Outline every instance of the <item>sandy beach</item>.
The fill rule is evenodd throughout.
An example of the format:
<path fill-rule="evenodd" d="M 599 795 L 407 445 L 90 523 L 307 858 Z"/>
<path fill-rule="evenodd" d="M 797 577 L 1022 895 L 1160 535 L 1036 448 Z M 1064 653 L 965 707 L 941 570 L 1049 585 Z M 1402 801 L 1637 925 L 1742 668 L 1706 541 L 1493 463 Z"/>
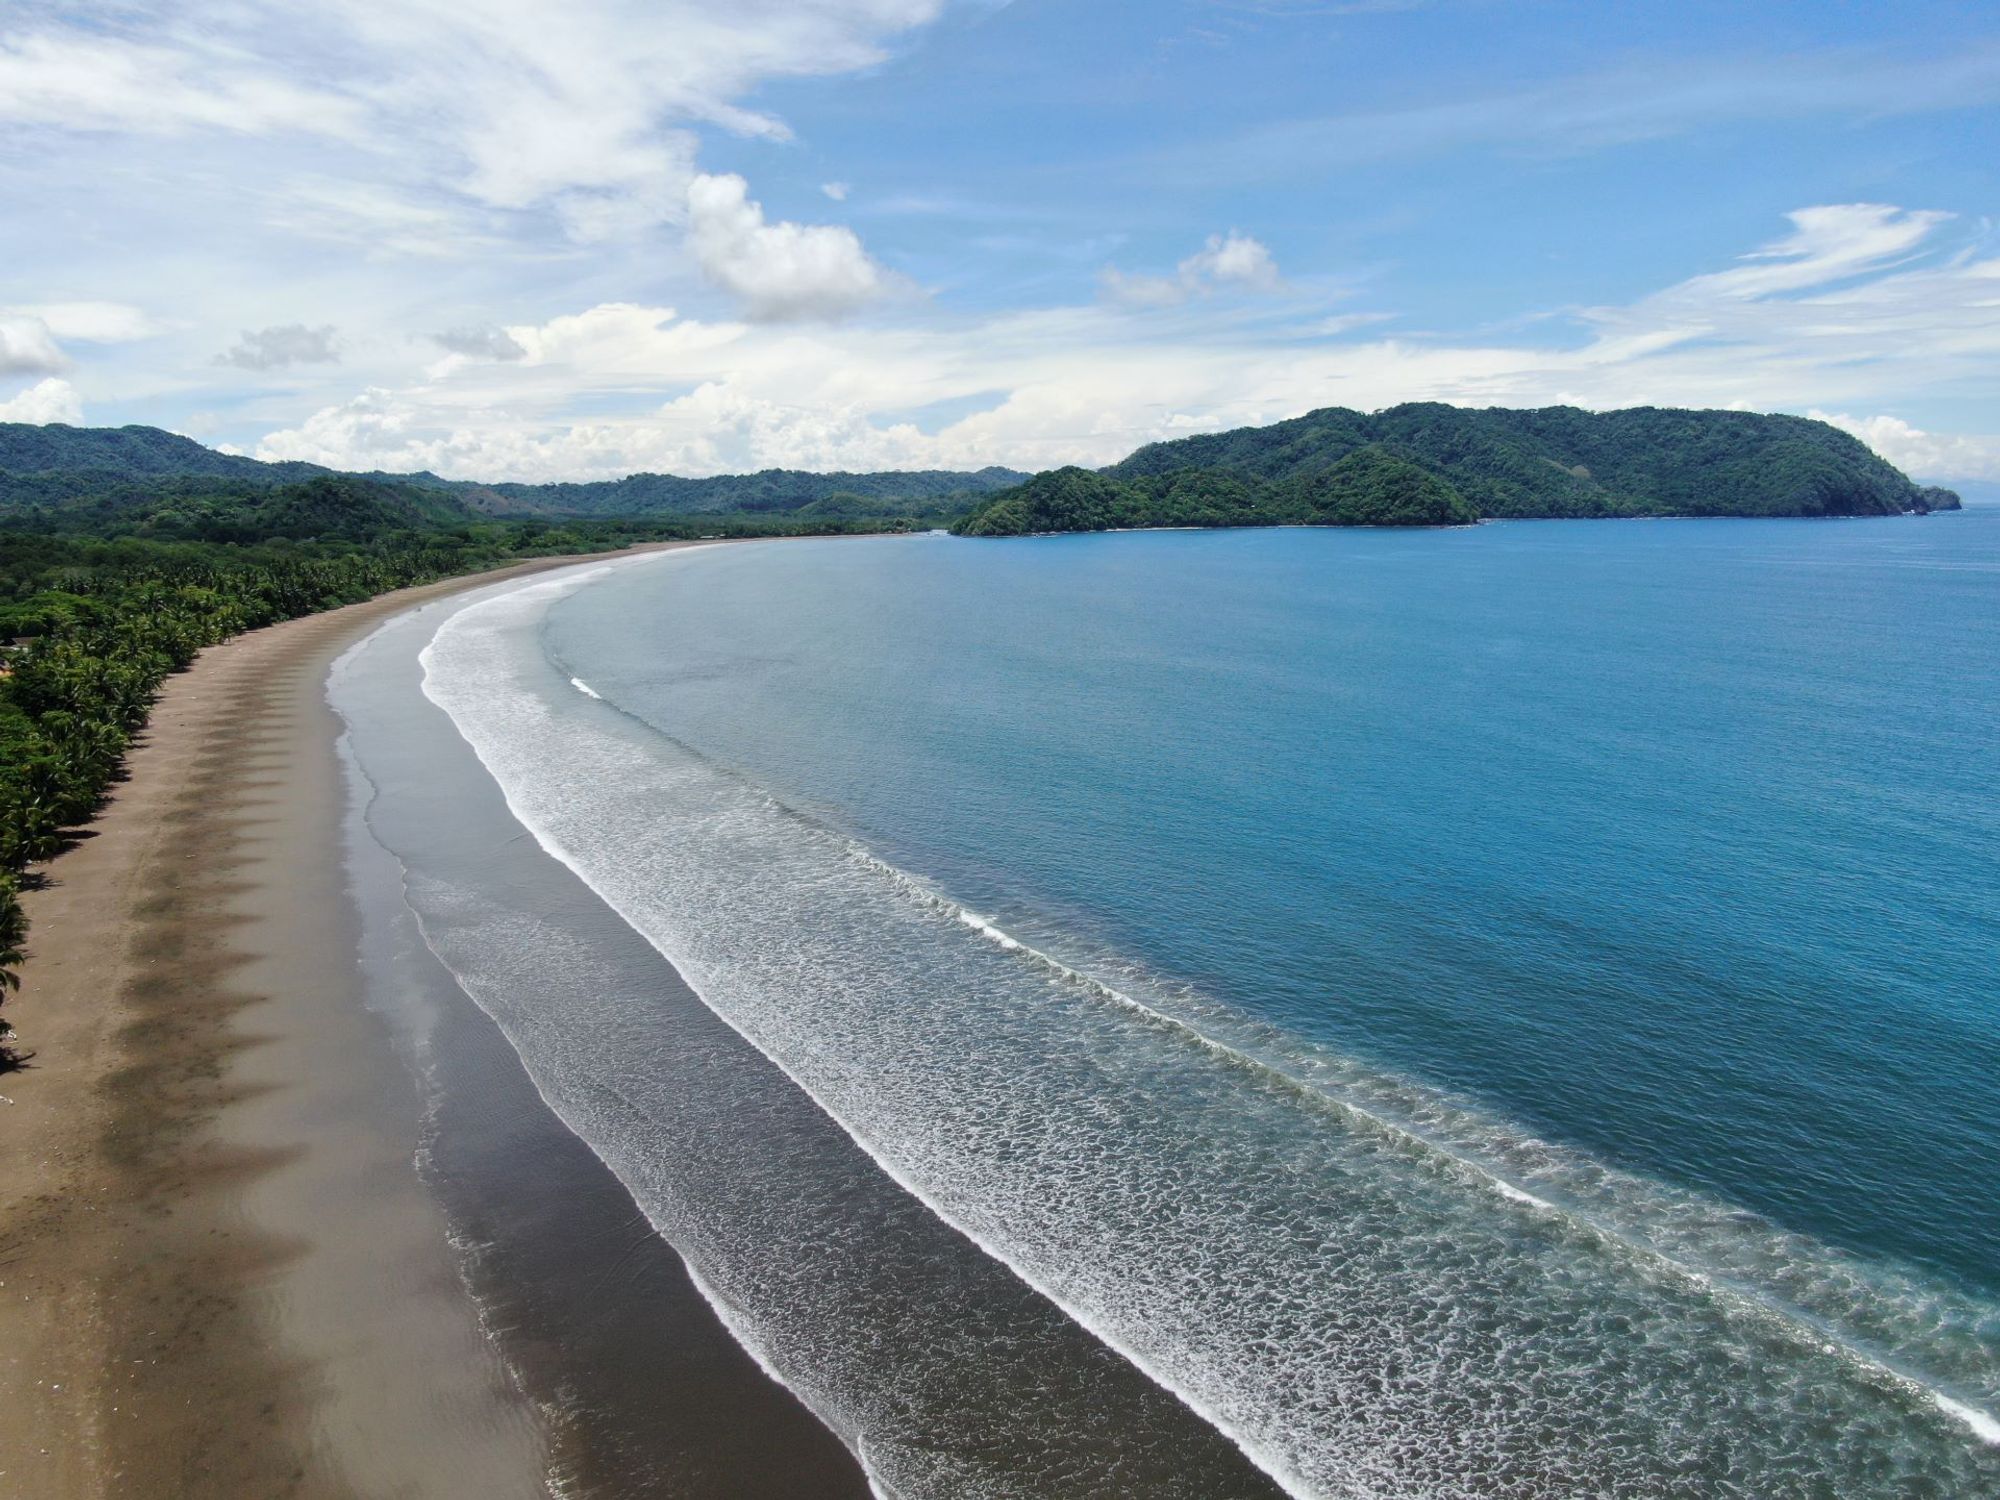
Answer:
<path fill-rule="evenodd" d="M 107 810 L 26 899 L 34 930 L 22 991 L 8 1009 L 34 1062 L 0 1084 L 9 1167 L 0 1180 L 0 1408 L 7 1412 L 0 1490 L 5 1496 L 545 1494 L 549 1422 L 511 1380 L 466 1296 L 440 1213 L 411 1168 L 419 1106 L 377 1020 L 362 1006 L 338 837 L 344 795 L 323 679 L 333 658 L 369 629 L 412 605 L 501 577 L 559 565 L 554 559 L 411 590 L 253 633 L 212 649 L 169 684 Z"/>

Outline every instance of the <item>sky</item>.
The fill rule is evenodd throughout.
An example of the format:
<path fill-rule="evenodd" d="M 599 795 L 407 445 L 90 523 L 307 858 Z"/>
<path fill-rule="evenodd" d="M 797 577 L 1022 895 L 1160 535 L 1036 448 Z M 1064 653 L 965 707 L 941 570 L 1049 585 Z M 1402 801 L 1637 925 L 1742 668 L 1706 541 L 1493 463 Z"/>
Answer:
<path fill-rule="evenodd" d="M 591 479 L 631 473 L 1107 464 L 1151 439 L 1275 420 L 1327 405 L 1688 405 L 1796 412 L 1833 420 L 1924 481 L 2000 480 L 2000 12 L 1989 3 L 1588 0 L 315 0 L 7 0 L 0 8 L 0 420 L 155 425 L 257 457 L 488 480 Z"/>

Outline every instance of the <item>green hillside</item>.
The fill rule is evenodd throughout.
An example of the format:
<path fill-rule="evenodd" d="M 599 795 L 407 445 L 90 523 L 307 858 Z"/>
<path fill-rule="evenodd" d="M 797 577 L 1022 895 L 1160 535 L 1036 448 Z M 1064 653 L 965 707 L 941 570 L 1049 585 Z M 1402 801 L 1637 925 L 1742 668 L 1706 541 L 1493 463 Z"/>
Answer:
<path fill-rule="evenodd" d="M 962 512 L 987 494 L 1022 482 L 1025 473 L 994 467 L 974 472 L 908 471 L 815 473 L 774 469 L 751 474 L 689 478 L 647 473 L 601 482 L 536 484 L 458 482 L 427 473 L 395 474 L 376 472 L 352 476 L 403 493 L 445 497 L 458 513 L 481 516 L 604 516 L 792 513 L 831 505 L 845 514 L 902 514 L 915 510 L 942 520 Z M 186 438 L 151 427 L 96 428 L 0 423 L 0 514 L 33 506 L 86 505 L 101 515 L 108 508 L 149 503 L 171 489 L 183 494 L 247 492 L 298 483 L 335 472 L 303 461 L 274 463 L 218 452 Z"/>
<path fill-rule="evenodd" d="M 1956 493 L 1917 486 L 1852 435 L 1808 418 L 1739 412 L 1690 412 L 1645 406 L 1614 412 L 1585 412 L 1571 405 L 1512 411 L 1421 402 L 1369 414 L 1332 407 L 1275 424 L 1150 444 L 1103 473 L 1141 496 L 1175 496 L 1170 505 L 1123 504 L 1120 523 L 1172 527 L 1200 506 L 1200 491 L 1231 481 L 1219 508 L 1238 519 L 1205 524 L 1262 524 L 1302 518 L 1323 524 L 1436 524 L 1405 487 L 1401 504 L 1314 506 L 1315 516 L 1301 517 L 1298 495 L 1323 489 L 1349 457 L 1371 451 L 1426 473 L 1443 489 L 1430 491 L 1430 511 L 1441 519 L 1463 514 L 1445 496 L 1455 496 L 1480 516 L 1877 516 L 1957 508 Z M 1026 518 L 1026 496 L 1018 491 L 1001 493 L 963 523 L 967 534 L 1002 534 Z M 1389 473 L 1377 457 L 1367 468 L 1385 480 Z"/>
<path fill-rule="evenodd" d="M 1270 481 L 1220 468 L 1179 469 L 1125 479 L 1073 467 L 1044 473 L 991 499 L 957 525 L 960 535 L 986 536 L 1159 527 L 1267 526 L 1280 524 L 1422 526 L 1468 524 L 1478 519 L 1476 511 L 1451 484 L 1376 444 L 1352 450 L 1334 463 Z"/>

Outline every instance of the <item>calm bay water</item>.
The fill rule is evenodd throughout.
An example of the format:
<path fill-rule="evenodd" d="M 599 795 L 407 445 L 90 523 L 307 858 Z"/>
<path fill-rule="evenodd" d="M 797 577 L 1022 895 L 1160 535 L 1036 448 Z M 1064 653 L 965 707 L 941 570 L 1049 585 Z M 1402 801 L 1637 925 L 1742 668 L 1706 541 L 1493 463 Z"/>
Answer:
<path fill-rule="evenodd" d="M 556 654 L 620 707 L 824 815 L 1012 929 L 1124 955 L 1279 1026 L 1488 1101 L 1516 1120 L 1622 1164 L 1715 1192 L 1830 1241 L 1928 1264 L 2000 1293 L 2000 510 L 1868 523 L 1526 523 L 1442 534 L 1263 532 L 1082 537 L 973 546 L 943 539 L 738 552 L 664 578 L 636 572 L 576 594 L 549 623 Z"/>
<path fill-rule="evenodd" d="M 746 1042 L 746 1084 L 686 1063 L 690 1023 L 642 963 L 481 892 L 478 865 L 383 819 L 431 946 L 510 1037 L 547 1100 L 623 1179 L 743 1340 L 898 1494 L 1254 1493 L 1251 1485 L 1088 1351 L 1130 1363 L 1292 1494 L 1971 1495 L 2000 1485 L 2000 1003 L 1991 956 L 2000 937 L 2000 511 L 1850 523 L 1533 523 L 1429 534 L 1280 531 L 966 542 L 934 537 L 704 549 L 500 591 L 453 613 L 424 650 L 423 691 L 476 754 L 518 820 Z M 785 1096 L 810 1113 L 722 1147 L 704 1126 Z M 1042 1299 L 1018 1305 L 924 1226 L 953 1228 Z"/>

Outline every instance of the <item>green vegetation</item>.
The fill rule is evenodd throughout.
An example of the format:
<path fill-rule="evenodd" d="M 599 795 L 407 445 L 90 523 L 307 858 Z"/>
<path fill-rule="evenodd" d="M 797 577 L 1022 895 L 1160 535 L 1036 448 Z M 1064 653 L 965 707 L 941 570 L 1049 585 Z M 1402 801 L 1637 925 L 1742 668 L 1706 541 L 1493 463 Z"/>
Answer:
<path fill-rule="evenodd" d="M 1478 519 L 1477 512 L 1450 483 L 1379 445 L 1372 444 L 1350 452 L 1328 468 L 1304 471 L 1290 482 L 1289 489 L 1313 509 L 1315 520 L 1323 524 L 1388 526 L 1469 524 Z"/>
<path fill-rule="evenodd" d="M 391 589 L 486 569 L 525 557 L 596 552 L 649 540 L 910 530 L 941 518 L 901 513 L 886 503 L 839 492 L 785 511 L 604 518 L 488 518 L 434 487 L 327 474 L 273 486 L 227 473 L 213 476 L 134 477 L 51 485 L 46 498 L 0 511 L 0 999 L 15 987 L 27 929 L 17 897 L 31 867 L 53 856 L 100 805 L 165 676 L 186 666 L 201 649 L 242 631 L 363 599 Z M 0 1070 L 20 1062 L 0 1025 Z"/>
<path fill-rule="evenodd" d="M 1958 507 L 1951 491 L 1919 488 L 1849 435 L 1809 419 L 1714 411 L 1472 410 L 1418 403 L 1370 415 L 1334 408 L 1276 424 L 1149 445 L 1105 471 L 813 474 L 781 470 L 695 480 L 646 474 L 601 484 L 479 485 L 425 475 L 352 475 L 219 453 L 153 428 L 87 429 L 0 423 L 0 999 L 14 987 L 26 934 L 16 892 L 99 805 L 163 680 L 206 646 L 242 630 L 528 556 L 595 552 L 645 540 L 912 530 L 956 520 L 961 535 L 988 536 L 1160 526 L 1457 525 L 1485 517 L 1688 515 L 1809 516 L 1886 514 Z"/>
<path fill-rule="evenodd" d="M 1304 470 L 1281 482 L 1262 482 L 1227 470 L 1183 469 L 1123 480 L 1075 467 L 1043 473 L 997 496 L 960 522 L 956 530 L 964 536 L 1003 536 L 1132 528 L 1298 525 L 1381 525 L 1388 526 L 1470 524 L 1478 516 L 1452 486 L 1373 444 L 1354 451 L 1329 466 Z"/>
<path fill-rule="evenodd" d="M 612 481 L 546 484 L 490 483 L 446 480 L 430 473 L 350 475 L 462 513 L 501 516 L 759 515 L 796 512 L 838 501 L 854 514 L 915 513 L 949 520 L 987 494 L 1021 482 L 1027 475 L 995 466 L 977 472 L 919 471 L 826 474 L 787 470 L 693 478 L 643 473 Z M 240 497 L 334 473 L 304 461 L 273 463 L 217 452 L 176 434 L 141 426 L 107 429 L 0 423 L 0 511 L 86 500 L 99 505 L 144 499 L 176 486 L 188 494 L 211 495 L 223 487 Z"/>
<path fill-rule="evenodd" d="M 1108 530 L 1141 523 L 1133 519 L 1140 514 L 1138 494 L 1132 487 L 1082 468 L 1071 466 L 1040 474 L 994 498 L 953 529 L 964 535 L 1019 535 L 1035 532 Z M 1174 524 L 1163 520 L 1151 524 Z"/>
<path fill-rule="evenodd" d="M 1536 410 L 1467 409 L 1426 402 L 1370 415 L 1333 407 L 1285 422 L 1150 445 L 1081 483 L 1082 471 L 1056 471 L 990 497 L 958 525 L 961 534 L 983 536 L 1147 526 L 1312 524 L 1453 525 L 1479 517 L 1752 516 L 1856 516 L 1957 508 L 1959 498 L 1948 490 L 1918 487 L 1856 439 L 1823 422 L 1789 416 L 1644 408 L 1595 414 L 1566 406 Z"/>

